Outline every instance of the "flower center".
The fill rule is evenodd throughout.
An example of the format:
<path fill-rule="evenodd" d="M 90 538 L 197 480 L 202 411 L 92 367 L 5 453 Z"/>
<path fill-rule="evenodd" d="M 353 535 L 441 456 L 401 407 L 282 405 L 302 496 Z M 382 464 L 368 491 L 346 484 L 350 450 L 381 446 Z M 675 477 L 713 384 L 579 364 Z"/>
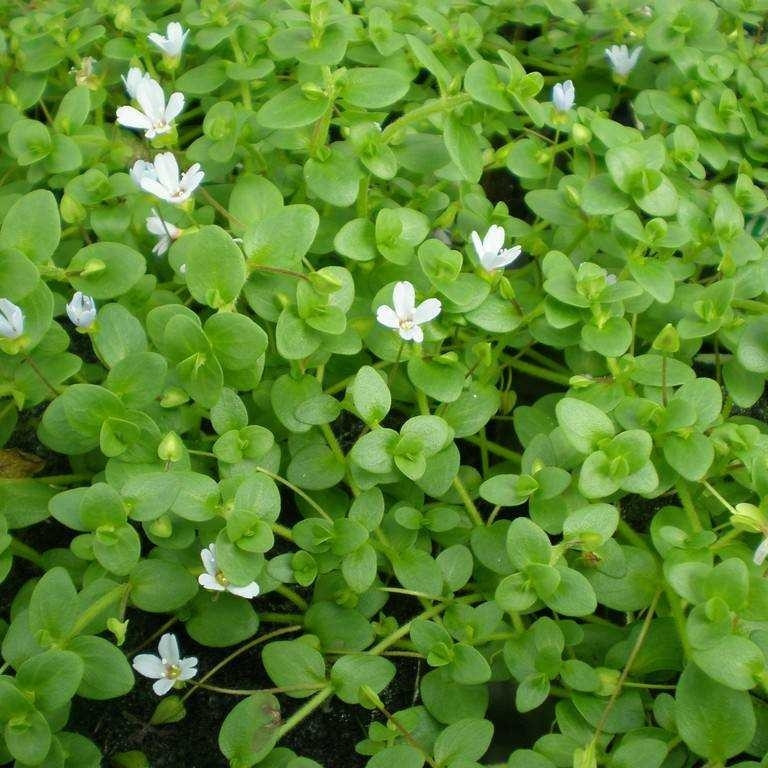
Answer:
<path fill-rule="evenodd" d="M 165 664 L 165 677 L 172 680 L 178 678 L 182 671 L 180 667 L 176 664 Z"/>
<path fill-rule="evenodd" d="M 399 325 L 402 330 L 409 330 L 413 328 L 415 324 L 411 317 L 404 318 L 400 318 Z"/>
<path fill-rule="evenodd" d="M 215 577 L 217 582 L 222 586 L 227 587 L 230 583 L 222 571 L 217 571 Z"/>

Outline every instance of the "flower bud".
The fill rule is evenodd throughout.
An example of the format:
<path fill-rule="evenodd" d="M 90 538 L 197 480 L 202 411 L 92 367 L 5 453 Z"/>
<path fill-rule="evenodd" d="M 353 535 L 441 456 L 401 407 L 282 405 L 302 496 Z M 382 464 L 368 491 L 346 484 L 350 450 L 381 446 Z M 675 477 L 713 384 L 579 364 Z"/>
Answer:
<path fill-rule="evenodd" d="M 668 323 L 659 333 L 652 343 L 652 348 L 656 351 L 665 354 L 674 354 L 679 351 L 680 345 L 680 340 L 679 335 L 676 329 L 673 325 Z"/>
<path fill-rule="evenodd" d="M 162 461 L 171 462 L 176 462 L 180 460 L 184 453 L 184 445 L 181 439 L 176 432 L 172 431 L 167 433 L 160 443 L 157 450 L 157 455 Z"/>

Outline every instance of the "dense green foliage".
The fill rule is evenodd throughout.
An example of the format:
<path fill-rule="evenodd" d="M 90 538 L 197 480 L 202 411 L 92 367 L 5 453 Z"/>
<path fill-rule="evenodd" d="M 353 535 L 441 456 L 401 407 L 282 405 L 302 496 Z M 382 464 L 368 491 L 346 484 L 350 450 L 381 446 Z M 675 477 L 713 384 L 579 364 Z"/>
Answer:
<path fill-rule="evenodd" d="M 161 698 L 152 723 L 180 730 L 199 686 L 216 684 L 215 670 L 190 659 L 192 642 L 220 650 L 221 665 L 254 646 L 273 689 L 242 678 L 226 720 L 210 724 L 231 767 L 308 768 L 319 764 L 279 744 L 330 698 L 378 712 L 357 749 L 368 768 L 470 768 L 485 763 L 518 768 L 765 767 L 768 748 L 768 428 L 758 407 L 768 373 L 768 170 L 768 46 L 763 39 L 767 0 L 594 0 L 263 0 L 48 1 L 0 6 L 0 444 L 0 574 L 7 596 L 0 622 L 0 765 L 96 768 L 102 753 L 68 717 L 71 698 L 116 699 L 153 676 Z M 550 706 L 552 732 L 532 735 L 526 748 L 501 755 L 487 711 L 492 685 L 510 702 L 502 730 L 521 713 Z M 399 662 L 412 656 L 422 665 L 418 697 L 408 709 L 389 711 L 387 693 Z M 157 657 L 126 653 L 172 629 L 187 657 L 164 636 Z M 133 629 L 141 612 L 157 615 L 154 638 Z M 189 31 L 176 51 L 170 20 Z"/>

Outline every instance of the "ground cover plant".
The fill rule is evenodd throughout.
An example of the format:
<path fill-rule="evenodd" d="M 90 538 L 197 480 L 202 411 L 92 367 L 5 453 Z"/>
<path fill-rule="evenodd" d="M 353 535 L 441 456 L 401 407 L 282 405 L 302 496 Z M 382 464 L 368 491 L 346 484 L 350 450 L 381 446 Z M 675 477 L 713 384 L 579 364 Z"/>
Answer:
<path fill-rule="evenodd" d="M 0 717 L 0 765 L 53 768 L 180 766 L 515 768 L 755 768 L 768 766 L 768 430 L 763 393 L 768 372 L 768 139 L 767 1 L 501 0 L 203 0 L 46 1 L 0 5 Z"/>

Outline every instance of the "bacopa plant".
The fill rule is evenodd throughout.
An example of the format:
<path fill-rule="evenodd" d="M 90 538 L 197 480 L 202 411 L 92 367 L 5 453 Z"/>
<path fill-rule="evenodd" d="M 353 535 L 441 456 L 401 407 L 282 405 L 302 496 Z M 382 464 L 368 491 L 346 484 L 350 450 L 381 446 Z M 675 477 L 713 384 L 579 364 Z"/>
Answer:
<path fill-rule="evenodd" d="M 768 367 L 768 53 L 765 0 L 419 0 L 184 0 L 0 3 L 0 426 L 0 764 L 24 768 L 145 767 L 398 768 L 759 768 L 768 766 L 768 432 L 764 391 Z"/>

